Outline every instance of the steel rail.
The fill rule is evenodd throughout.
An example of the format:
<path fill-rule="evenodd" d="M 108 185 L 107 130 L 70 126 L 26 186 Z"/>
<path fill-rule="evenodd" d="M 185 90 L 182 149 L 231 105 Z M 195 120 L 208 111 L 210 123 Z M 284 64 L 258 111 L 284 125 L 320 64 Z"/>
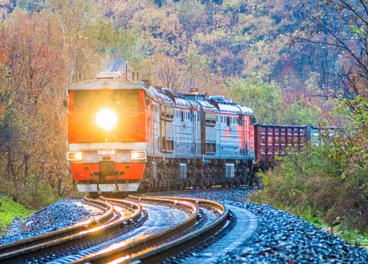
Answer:
<path fill-rule="evenodd" d="M 96 218 L 79 223 L 73 226 L 41 235 L 14 243 L 4 245 L 5 251 L 0 251 L 0 263 L 10 263 L 23 262 L 28 259 L 30 259 L 30 254 L 32 254 L 32 258 L 40 257 L 52 251 L 56 251 L 65 249 L 83 241 L 87 241 L 91 239 L 102 235 L 108 232 L 112 232 L 118 229 L 123 229 L 128 224 L 139 219 L 142 208 L 138 204 L 132 209 L 135 211 L 131 217 L 127 218 L 120 217 L 120 213 L 116 216 L 113 205 L 112 205 L 101 200 L 91 200 L 86 198 L 86 202 L 97 204 L 106 208 L 106 212 L 102 215 Z M 132 208 L 132 203 L 128 201 L 124 202 L 123 199 L 119 202 L 127 207 Z"/>
<path fill-rule="evenodd" d="M 190 216 L 174 226 L 157 233 L 135 240 L 128 244 L 123 241 L 96 253 L 91 254 L 83 258 L 71 263 L 106 263 L 122 257 L 126 257 L 131 254 L 136 253 L 162 243 L 167 240 L 174 237 L 191 228 L 199 221 L 199 207 L 197 204 L 174 198 L 166 199 L 168 198 L 148 197 L 143 197 L 129 196 L 129 200 L 135 200 L 140 203 L 144 202 L 153 204 L 162 203 L 172 207 L 181 207 L 185 211 L 190 211 Z"/>
<path fill-rule="evenodd" d="M 113 206 L 109 205 L 98 200 L 94 200 L 84 197 L 84 202 L 96 205 L 101 208 L 104 208 L 105 212 L 101 216 L 95 217 L 97 218 L 87 220 L 65 228 L 53 231 L 43 234 L 21 240 L 6 244 L 0 246 L 0 260 L 4 253 L 17 251 L 19 249 L 23 249 L 27 247 L 32 246 L 36 244 L 40 244 L 47 241 L 79 232 L 88 229 L 101 223 L 105 222 L 110 218 L 113 213 Z"/>
<path fill-rule="evenodd" d="M 137 263 L 154 263 L 163 262 L 167 258 L 178 254 L 183 251 L 187 250 L 211 237 L 218 232 L 226 227 L 231 216 L 229 209 L 225 206 L 217 202 L 203 199 L 183 198 L 174 198 L 182 201 L 190 201 L 200 205 L 202 207 L 212 208 L 212 209 L 217 211 L 220 215 L 218 218 L 208 225 L 189 233 L 163 244 L 156 246 L 132 255 L 119 258 L 109 262 L 109 264 L 128 263 L 137 261 Z M 172 198 L 174 197 L 164 197 L 167 198 Z"/>
<path fill-rule="evenodd" d="M 128 220 L 129 222 L 136 221 L 140 218 L 143 211 L 143 210 L 142 206 L 138 203 L 135 203 L 128 200 L 124 200 L 111 198 L 107 198 L 102 196 L 100 196 L 100 199 L 108 202 L 114 204 L 122 205 L 134 213 L 128 218 Z"/>

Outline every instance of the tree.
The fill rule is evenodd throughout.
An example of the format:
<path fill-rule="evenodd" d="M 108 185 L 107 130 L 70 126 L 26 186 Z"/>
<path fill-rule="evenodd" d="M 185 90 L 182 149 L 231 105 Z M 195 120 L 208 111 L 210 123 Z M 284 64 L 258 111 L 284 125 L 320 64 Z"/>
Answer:
<path fill-rule="evenodd" d="M 207 16 L 204 5 L 202 5 L 199 1 L 195 0 L 190 0 L 186 1 L 178 1 L 175 6 L 176 10 L 178 10 L 179 20 L 185 32 L 188 39 L 192 38 L 198 29 L 199 30 L 205 28 L 205 24 Z"/>
<path fill-rule="evenodd" d="M 321 116 L 321 110 L 314 105 L 308 103 L 305 107 L 303 101 L 296 101 L 289 105 L 284 105 L 280 111 L 278 124 L 293 125 L 315 125 L 322 124 L 323 120 Z"/>
<path fill-rule="evenodd" d="M 166 56 L 162 53 L 157 53 L 151 58 L 152 68 L 152 72 L 153 82 L 164 87 L 170 88 L 177 89 L 182 87 L 182 75 L 180 71 L 181 65 L 177 62 L 175 58 Z"/>
<path fill-rule="evenodd" d="M 296 39 L 319 46 L 328 47 L 336 51 L 339 55 L 337 58 L 337 66 L 327 72 L 330 86 L 329 95 L 336 98 L 341 96 L 348 99 L 354 98 L 359 95 L 367 95 L 367 89 L 368 67 L 366 66 L 368 61 L 368 44 L 366 40 L 368 36 L 368 16 L 366 3 L 359 1 L 354 2 L 343 0 L 323 0 L 312 6 L 315 2 L 303 5 L 308 15 L 308 20 L 306 21 L 304 29 L 307 35 L 296 37 Z M 340 20 L 335 20 L 337 16 Z"/>
<path fill-rule="evenodd" d="M 0 17 L 1 19 L 5 18 L 5 17 L 8 13 L 12 12 L 13 8 L 14 8 L 13 3 L 9 0 L 0 0 Z"/>
<path fill-rule="evenodd" d="M 274 82 L 269 83 L 263 82 L 261 76 L 254 75 L 256 76 L 246 78 L 246 79 L 234 82 L 230 85 L 232 92 L 234 100 L 241 104 L 251 108 L 255 111 L 259 123 L 270 124 L 276 124 L 278 120 L 278 114 L 281 102 L 280 99 L 280 90 Z"/>
<path fill-rule="evenodd" d="M 1 188 L 12 194 L 20 201 L 37 206 L 44 204 L 50 198 L 62 197 L 71 191 L 71 177 L 68 173 L 68 166 L 65 158 L 66 146 L 66 110 L 63 104 L 67 97 L 67 88 L 71 82 L 77 82 L 92 77 L 107 66 L 109 57 L 118 54 L 123 54 L 134 59 L 134 53 L 131 49 L 133 45 L 124 45 L 134 43 L 135 37 L 134 32 L 127 30 L 116 31 L 111 20 L 105 20 L 96 5 L 82 1 L 70 1 L 48 0 L 42 12 L 31 14 L 25 11 L 16 10 L 3 21 L 0 28 L 0 45 L 1 55 L 6 54 L 4 67 L 3 75 L 0 74 L 0 110 L 1 148 L 0 162 L 4 170 L 0 170 L 0 177 L 3 181 Z M 36 195 L 30 195 L 31 191 L 35 191 Z M 38 198 L 43 196 L 43 200 Z"/>
<path fill-rule="evenodd" d="M 49 19 L 55 21 L 61 32 L 62 32 L 63 40 L 61 44 L 67 57 L 67 61 L 70 83 L 74 83 L 94 77 L 96 73 L 101 71 L 106 67 L 105 63 L 106 59 L 106 51 L 116 44 L 117 39 L 115 30 L 111 21 L 103 18 L 102 14 L 97 5 L 93 5 L 92 3 L 80 0 L 72 1 L 50 0 L 46 3 Z"/>
<path fill-rule="evenodd" d="M 2 81 L 6 73 L 6 64 L 8 61 L 8 55 L 5 48 L 2 38 L 0 36 L 0 152 L 2 149 L 3 144 L 6 140 L 6 134 L 4 129 L 3 128 L 4 121 L 7 113 L 7 107 L 9 103 L 8 101 L 9 97 L 9 92 L 4 88 L 6 87 Z M 0 156 L 0 161 L 1 159 L 1 154 Z"/>
<path fill-rule="evenodd" d="M 7 106 L 4 120 L 2 127 L 6 133 L 6 140 L 3 145 L 4 151 L 6 173 L 5 177 L 13 184 L 12 192 L 15 197 L 26 202 L 31 202 L 32 196 L 26 197 L 32 186 L 38 185 L 40 181 L 49 182 L 60 174 L 52 173 L 49 169 L 53 163 L 56 167 L 58 161 L 62 171 L 66 171 L 66 162 L 60 159 L 52 160 L 55 153 L 61 154 L 66 152 L 64 141 L 66 131 L 61 128 L 65 125 L 64 108 L 62 104 L 65 93 L 65 64 L 63 55 L 56 44 L 61 35 L 44 17 L 39 14 L 31 15 L 25 11 L 16 10 L 2 26 L 1 33 L 8 56 L 5 75 L 1 79 L 2 87 L 7 99 Z"/>
<path fill-rule="evenodd" d="M 16 0 L 16 7 L 22 9 L 26 10 L 30 13 L 32 14 L 36 12 L 40 12 L 44 7 L 45 3 L 45 0 Z"/>
<path fill-rule="evenodd" d="M 132 27 L 138 29 L 139 34 L 142 34 L 143 37 L 140 38 L 141 42 L 145 45 L 152 48 L 151 56 L 157 52 L 164 53 L 169 56 L 177 56 L 182 51 L 183 43 L 183 36 L 184 32 L 182 24 L 180 22 L 178 12 L 173 8 L 160 9 L 156 7 L 151 7 L 135 13 L 131 23 Z M 148 12 L 150 15 L 146 16 Z"/>

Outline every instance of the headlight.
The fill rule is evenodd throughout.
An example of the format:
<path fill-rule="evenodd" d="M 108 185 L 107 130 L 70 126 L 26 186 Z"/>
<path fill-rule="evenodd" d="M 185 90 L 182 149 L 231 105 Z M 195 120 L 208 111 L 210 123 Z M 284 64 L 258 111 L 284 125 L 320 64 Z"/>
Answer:
<path fill-rule="evenodd" d="M 75 161 L 82 160 L 82 152 L 69 152 L 68 151 L 67 156 L 68 161 Z"/>
<path fill-rule="evenodd" d="M 144 151 L 132 151 L 131 154 L 131 159 L 134 160 L 145 160 L 146 158 L 146 152 Z"/>
<path fill-rule="evenodd" d="M 109 109 L 103 109 L 99 111 L 96 116 L 96 122 L 98 126 L 105 130 L 110 130 L 116 126 L 117 122 L 117 116 L 115 112 L 113 110 Z"/>

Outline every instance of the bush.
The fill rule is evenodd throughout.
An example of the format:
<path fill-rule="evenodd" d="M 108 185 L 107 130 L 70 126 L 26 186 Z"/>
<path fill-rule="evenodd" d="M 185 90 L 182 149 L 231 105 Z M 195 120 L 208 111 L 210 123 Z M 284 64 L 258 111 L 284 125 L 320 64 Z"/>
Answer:
<path fill-rule="evenodd" d="M 8 180 L 4 177 L 0 178 L 1 183 L 0 191 L 12 197 L 14 201 L 15 201 L 25 206 L 30 208 L 39 209 L 60 199 L 55 193 L 48 182 L 44 180 L 38 178 L 34 176 L 29 176 L 25 184 L 16 184 L 14 181 Z"/>
<path fill-rule="evenodd" d="M 286 157 L 279 167 L 265 173 L 265 187 L 262 191 L 251 196 L 251 199 L 257 202 L 268 203 L 280 209 L 287 210 L 291 212 L 311 219 L 316 217 L 320 218 L 332 228 L 337 225 L 341 225 L 347 228 L 356 229 L 362 232 L 368 231 L 368 192 L 366 176 L 368 172 L 368 168 L 359 166 L 345 165 L 349 163 L 344 159 L 336 159 L 334 146 L 329 145 L 318 147 L 310 147 L 304 150 L 303 154 L 293 154 Z M 350 168 L 347 173 L 346 167 Z"/>

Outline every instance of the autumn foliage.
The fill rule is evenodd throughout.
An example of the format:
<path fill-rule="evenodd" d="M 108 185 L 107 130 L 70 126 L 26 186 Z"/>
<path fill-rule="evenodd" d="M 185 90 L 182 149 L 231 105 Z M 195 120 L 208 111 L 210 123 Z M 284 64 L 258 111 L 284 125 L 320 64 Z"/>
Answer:
<path fill-rule="evenodd" d="M 367 128 L 368 120 L 367 111 L 368 49 L 366 41 L 368 34 L 367 9 L 363 1 L 327 0 L 320 1 L 270 0 L 179 0 L 171 1 L 149 0 L 135 1 L 127 0 L 115 1 L 57 0 L 13 1 L 3 0 L 0 4 L 0 191 L 5 192 L 24 204 L 39 207 L 56 199 L 73 195 L 74 189 L 66 158 L 66 140 L 67 90 L 70 84 L 93 78 L 98 72 L 108 70 L 124 70 L 128 63 L 130 72 L 139 72 L 139 79 L 148 79 L 156 86 L 169 87 L 175 92 L 187 92 L 194 87 L 209 95 L 222 94 L 252 108 L 259 123 L 334 125 L 343 128 L 347 133 L 338 135 L 326 148 L 312 148 L 305 152 L 306 156 L 291 156 L 272 174 L 267 175 L 268 180 L 262 198 L 277 205 L 299 210 L 310 210 L 316 215 L 320 214 L 330 224 L 343 223 L 354 228 L 366 229 L 367 211 Z"/>

